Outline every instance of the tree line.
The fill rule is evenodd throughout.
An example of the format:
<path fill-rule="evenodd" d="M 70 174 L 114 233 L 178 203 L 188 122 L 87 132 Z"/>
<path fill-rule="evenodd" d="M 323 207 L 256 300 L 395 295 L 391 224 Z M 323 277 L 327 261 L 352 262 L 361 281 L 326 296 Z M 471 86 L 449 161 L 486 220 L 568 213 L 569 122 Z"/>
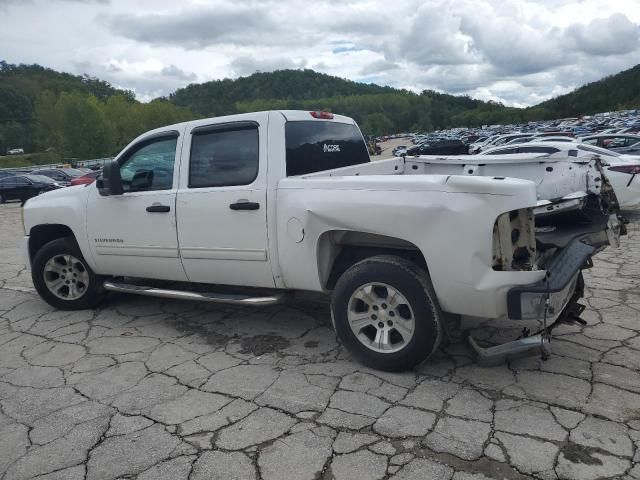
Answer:
<path fill-rule="evenodd" d="M 145 103 L 138 102 L 132 92 L 115 88 L 107 82 L 88 76 L 76 76 L 35 65 L 12 65 L 0 61 L 0 155 L 9 148 L 21 147 L 28 151 L 50 152 L 49 158 L 72 158 L 85 159 L 113 155 L 140 133 L 164 125 L 199 118 L 273 109 L 325 110 L 353 117 L 359 124 L 363 133 L 376 135 L 405 132 L 422 132 L 453 127 L 476 127 L 484 125 L 524 123 L 529 121 L 558 118 L 640 106 L 640 65 L 619 74 L 585 86 L 571 93 L 525 109 L 427 90 L 420 93 L 354 82 L 307 70 L 284 70 L 268 73 L 258 73 L 234 80 L 228 79 L 190 85 L 175 92 L 168 97 Z"/>
<path fill-rule="evenodd" d="M 46 158 L 53 161 L 72 158 L 87 159 L 114 155 L 134 138 L 145 131 L 164 125 L 199 118 L 190 108 L 173 104 L 166 99 L 159 99 L 146 103 L 139 103 L 132 92 L 118 89 L 101 80 L 86 76 L 76 76 L 47 69 L 37 65 L 11 65 L 0 61 L 0 155 L 10 148 L 22 147 L 27 152 L 49 152 Z"/>

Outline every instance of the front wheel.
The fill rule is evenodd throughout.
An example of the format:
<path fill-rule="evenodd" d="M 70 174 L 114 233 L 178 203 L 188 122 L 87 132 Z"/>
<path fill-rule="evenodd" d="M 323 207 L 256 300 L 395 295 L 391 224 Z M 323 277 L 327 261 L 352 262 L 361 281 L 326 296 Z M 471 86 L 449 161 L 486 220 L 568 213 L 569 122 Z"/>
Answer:
<path fill-rule="evenodd" d="M 99 276 L 95 275 L 89 267 L 74 239 L 70 238 L 60 238 L 52 241 L 43 246 L 36 254 L 32 263 L 32 279 L 37 292 L 47 303 L 56 308 L 64 310 L 73 310 L 88 309 L 96 307 L 102 299 L 103 291 Z"/>
<path fill-rule="evenodd" d="M 439 346 L 442 336 L 441 315 L 428 273 L 413 263 L 401 257 L 382 255 L 368 258 L 354 265 L 340 277 L 333 292 L 331 310 L 337 335 L 346 348 L 365 365 L 381 370 L 398 371 L 410 369 L 428 358 Z"/>

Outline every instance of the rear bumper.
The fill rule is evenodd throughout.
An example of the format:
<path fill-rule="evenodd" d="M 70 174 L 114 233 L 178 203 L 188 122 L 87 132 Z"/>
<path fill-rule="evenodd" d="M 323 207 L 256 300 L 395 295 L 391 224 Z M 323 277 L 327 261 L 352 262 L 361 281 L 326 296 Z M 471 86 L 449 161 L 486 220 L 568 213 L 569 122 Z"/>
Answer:
<path fill-rule="evenodd" d="M 545 309 L 547 320 L 551 322 L 558 318 L 574 296 L 579 283 L 578 278 L 582 269 L 587 265 L 596 247 L 574 240 L 557 254 L 548 264 L 545 278 L 535 283 L 511 288 L 507 294 L 507 309 L 508 317 L 513 320 L 533 320 L 545 318 Z"/>

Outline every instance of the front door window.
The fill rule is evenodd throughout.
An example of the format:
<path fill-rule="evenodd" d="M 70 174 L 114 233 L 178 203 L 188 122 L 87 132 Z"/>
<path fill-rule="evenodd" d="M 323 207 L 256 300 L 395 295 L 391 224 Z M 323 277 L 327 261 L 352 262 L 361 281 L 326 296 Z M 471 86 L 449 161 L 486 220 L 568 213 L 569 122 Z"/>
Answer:
<path fill-rule="evenodd" d="M 164 190 L 170 190 L 173 185 L 173 177 L 177 137 L 159 139 L 149 142 L 145 142 L 128 154 L 128 158 L 121 164 L 121 175 L 125 192 L 130 192 Z"/>

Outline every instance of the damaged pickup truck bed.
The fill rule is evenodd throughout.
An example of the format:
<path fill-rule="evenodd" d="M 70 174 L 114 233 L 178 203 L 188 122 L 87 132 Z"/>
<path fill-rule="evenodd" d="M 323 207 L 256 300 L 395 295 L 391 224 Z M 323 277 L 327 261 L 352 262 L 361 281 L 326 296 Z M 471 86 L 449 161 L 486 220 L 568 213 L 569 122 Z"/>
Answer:
<path fill-rule="evenodd" d="M 530 180 L 535 183 L 538 201 L 535 209 L 536 241 L 542 246 L 565 247 L 571 240 L 578 239 L 599 249 L 611 244 L 617 246 L 619 234 L 625 232 L 625 220 L 619 216 L 618 201 L 598 155 L 583 156 L 579 158 L 569 155 L 528 154 L 469 156 L 423 156 L 406 158 L 407 169 L 416 173 L 433 174 L 512 177 Z"/>
<path fill-rule="evenodd" d="M 577 301 L 582 295 L 581 269 L 589 266 L 591 256 L 620 234 L 615 218 L 615 202 L 602 175 L 592 177 L 600 186 L 574 198 L 541 198 L 540 185 L 523 175 L 477 175 L 436 172 L 424 160 L 402 159 L 370 162 L 363 137 L 353 119 L 323 112 L 273 111 L 199 120 L 165 127 L 141 135 L 120 153 L 95 184 L 64 189 L 29 200 L 24 209 L 24 253 L 31 265 L 34 285 L 44 300 L 62 309 L 92 308 L 109 291 L 243 305 L 269 305 L 282 300 L 292 290 L 330 291 L 332 320 L 340 340 L 362 363 L 384 370 L 405 370 L 426 359 L 440 345 L 449 316 L 458 315 L 519 321 L 533 318 L 548 324 L 580 314 Z M 481 356 L 494 357 L 544 344 L 549 328 L 539 334 L 491 349 L 477 348 Z M 588 218 L 555 239 L 543 236 L 567 222 L 540 223 L 563 213 L 607 218 L 596 227 Z M 579 209 L 565 205 L 551 216 L 545 208 L 577 200 Z"/>

